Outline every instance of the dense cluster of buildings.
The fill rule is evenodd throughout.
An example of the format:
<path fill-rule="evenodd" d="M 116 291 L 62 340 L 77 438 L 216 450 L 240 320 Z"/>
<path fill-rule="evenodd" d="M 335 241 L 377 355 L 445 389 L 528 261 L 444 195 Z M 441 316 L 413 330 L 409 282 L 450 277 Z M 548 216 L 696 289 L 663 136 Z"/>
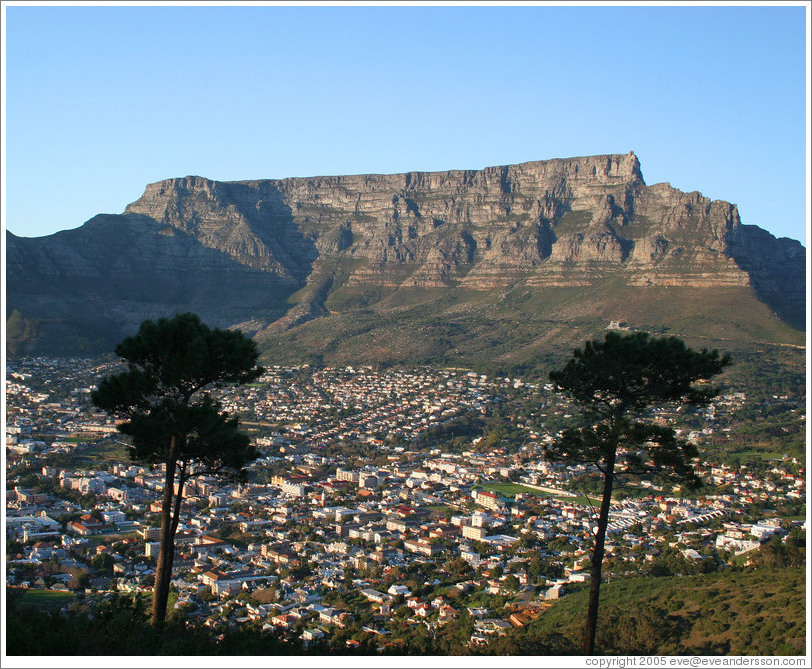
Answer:
<path fill-rule="evenodd" d="M 395 619 L 436 629 L 465 612 L 475 619 L 471 644 L 520 625 L 587 579 L 586 564 L 596 514 L 589 500 L 567 484 L 586 470 L 543 461 L 539 446 L 555 437 L 544 430 L 543 420 L 516 419 L 524 437 L 510 447 L 475 437 L 461 448 L 447 450 L 442 442 L 414 449 L 415 438 L 465 415 L 487 416 L 508 395 L 535 394 L 545 414 L 565 415 L 571 409 L 518 379 L 494 379 L 461 370 L 377 371 L 370 368 L 319 369 L 275 367 L 253 386 L 225 390 L 220 400 L 250 428 L 262 456 L 250 465 L 249 483 L 235 484 L 204 476 L 186 483 L 174 575 L 175 606 L 213 626 L 257 623 L 309 642 L 327 640 L 339 630 L 352 629 L 388 642 L 387 622 Z M 92 409 L 88 395 L 98 378 L 113 368 L 79 361 L 32 360 L 7 374 L 7 454 L 6 532 L 9 543 L 7 582 L 14 587 L 149 592 L 160 534 L 157 524 L 164 471 L 123 460 L 80 461 L 76 456 L 88 445 L 116 444 L 114 421 Z M 793 522 L 765 509 L 762 517 L 746 519 L 748 504 L 805 499 L 804 467 L 786 458 L 773 462 L 766 471 L 735 470 L 720 463 L 702 462 L 698 471 L 713 484 L 703 496 L 683 497 L 680 490 L 659 488 L 656 481 L 636 481 L 636 494 L 616 501 L 611 510 L 607 551 L 617 572 L 640 572 L 664 554 L 678 554 L 684 562 L 714 561 L 721 565 L 788 531 Z M 722 397 L 712 408 L 714 422 L 746 401 L 741 395 Z M 356 447 L 363 445 L 371 455 L 360 458 Z M 693 428 L 697 438 L 713 427 Z"/>

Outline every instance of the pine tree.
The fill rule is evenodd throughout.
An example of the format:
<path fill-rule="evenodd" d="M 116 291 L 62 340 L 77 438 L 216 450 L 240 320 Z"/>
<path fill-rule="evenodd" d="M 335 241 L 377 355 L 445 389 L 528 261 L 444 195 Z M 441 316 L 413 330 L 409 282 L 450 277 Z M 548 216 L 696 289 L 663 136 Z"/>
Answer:
<path fill-rule="evenodd" d="M 589 464 L 597 468 L 603 476 L 602 498 L 591 561 L 590 592 L 583 647 L 585 656 L 593 653 L 597 626 L 599 595 L 604 549 L 612 491 L 617 475 L 622 472 L 670 479 L 692 488 L 701 484 L 692 467 L 692 461 L 698 454 L 696 447 L 678 436 L 672 428 L 653 424 L 646 415 L 651 408 L 687 405 L 702 406 L 708 404 L 719 392 L 706 382 L 730 364 L 730 356 L 707 350 L 693 351 L 676 337 L 653 337 L 647 333 L 628 333 L 608 332 L 603 341 L 595 340 L 586 343 L 583 350 L 576 349 L 564 368 L 550 373 L 550 378 L 558 390 L 570 396 L 581 407 L 585 427 L 565 429 L 560 438 L 544 450 L 548 460 L 572 464 Z"/>
<path fill-rule="evenodd" d="M 96 407 L 125 421 L 118 426 L 119 431 L 131 438 L 130 457 L 138 462 L 164 466 L 165 472 L 162 495 L 160 548 L 156 568 L 151 617 L 153 627 L 160 629 L 165 620 L 174 556 L 174 539 L 178 526 L 185 485 L 194 476 L 213 475 L 238 478 L 244 474 L 242 467 L 258 456 L 247 436 L 238 431 L 238 418 L 229 416 L 207 391 L 228 383 L 245 383 L 255 379 L 264 371 L 257 365 L 258 351 L 255 343 L 240 332 L 209 328 L 193 313 L 141 323 L 137 334 L 122 341 L 114 351 L 127 365 L 127 371 L 104 378 L 91 396 Z"/>

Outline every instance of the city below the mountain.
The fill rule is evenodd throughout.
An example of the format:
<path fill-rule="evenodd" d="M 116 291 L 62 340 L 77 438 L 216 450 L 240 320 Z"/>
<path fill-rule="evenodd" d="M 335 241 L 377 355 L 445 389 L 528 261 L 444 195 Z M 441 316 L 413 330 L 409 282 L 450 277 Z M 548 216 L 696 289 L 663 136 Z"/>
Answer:
<path fill-rule="evenodd" d="M 307 646 L 344 651 L 357 647 L 390 652 L 426 652 L 424 634 L 432 636 L 432 652 L 474 652 L 524 629 L 587 586 L 591 528 L 600 488 L 588 469 L 546 462 L 540 450 L 570 418 L 574 408 L 546 384 L 450 369 L 380 370 L 367 366 L 323 368 L 272 367 L 253 385 L 222 389 L 219 397 L 228 411 L 238 415 L 260 451 L 244 485 L 203 477 L 187 484 L 173 579 L 172 610 L 215 630 L 252 625 Z M 89 391 L 116 363 L 40 358 L 11 362 L 7 379 L 7 584 L 35 601 L 38 592 L 66 608 L 82 593 L 151 593 L 158 537 L 162 471 L 129 462 L 113 421 L 90 405 Z M 706 485 L 696 493 L 632 476 L 617 488 L 610 516 L 607 572 L 609 580 L 639 576 L 722 576 L 727 572 L 775 565 L 775 551 L 788 556 L 805 533 L 804 398 L 796 394 L 756 396 L 731 391 L 700 412 L 658 411 L 652 419 L 675 427 L 702 448 L 697 470 Z M 726 647 L 696 616 L 674 652 L 701 653 Z M 794 628 L 785 638 L 734 645 L 734 653 L 802 653 L 804 640 Z M 747 421 L 754 413 L 767 417 L 789 440 L 748 432 Z M 753 614 L 748 635 L 764 622 Z M 776 453 L 762 450 L 772 439 Z"/>

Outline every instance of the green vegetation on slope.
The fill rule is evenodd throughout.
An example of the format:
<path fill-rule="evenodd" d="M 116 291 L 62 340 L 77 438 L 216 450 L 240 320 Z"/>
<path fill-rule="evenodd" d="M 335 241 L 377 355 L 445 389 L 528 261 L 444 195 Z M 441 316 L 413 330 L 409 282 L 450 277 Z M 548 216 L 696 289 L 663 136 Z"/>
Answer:
<path fill-rule="evenodd" d="M 585 287 L 529 286 L 479 291 L 456 288 L 391 289 L 376 291 L 366 286 L 360 295 L 345 286 L 335 285 L 326 303 L 330 313 L 282 332 L 259 336 L 264 358 L 278 363 L 357 364 L 464 366 L 489 372 L 544 375 L 587 340 L 601 335 L 612 321 L 623 322 L 631 329 L 680 336 L 693 348 L 718 348 L 755 362 L 765 357 L 780 365 L 785 356 L 802 369 L 804 334 L 779 321 L 749 288 L 632 287 L 616 276 Z"/>
<path fill-rule="evenodd" d="M 14 357 L 23 353 L 27 344 L 36 338 L 38 330 L 38 324 L 36 320 L 27 318 L 17 309 L 14 309 L 6 322 L 6 343 L 8 355 Z"/>
<path fill-rule="evenodd" d="M 727 571 L 685 577 L 633 578 L 612 581 L 602 585 L 597 644 L 598 651 L 609 654 L 731 655 L 797 655 L 805 653 L 805 568 L 787 567 Z M 588 592 L 583 590 L 560 600 L 522 633 L 541 638 L 556 631 L 577 644 L 580 639 Z"/>

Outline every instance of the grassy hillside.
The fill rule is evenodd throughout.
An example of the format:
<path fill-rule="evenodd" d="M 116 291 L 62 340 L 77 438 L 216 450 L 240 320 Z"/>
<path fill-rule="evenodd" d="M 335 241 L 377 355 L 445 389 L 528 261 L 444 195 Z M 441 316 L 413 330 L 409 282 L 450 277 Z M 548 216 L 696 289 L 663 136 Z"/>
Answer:
<path fill-rule="evenodd" d="M 733 288 L 627 287 L 618 279 L 608 279 L 592 286 L 529 288 L 483 291 L 456 289 L 416 289 L 380 292 L 375 294 L 350 295 L 351 288 L 337 286 L 325 302 L 330 313 L 283 332 L 261 335 L 258 340 L 268 362 L 313 363 L 334 365 L 366 363 L 414 365 L 418 364 L 453 365 L 508 371 L 546 370 L 567 358 L 573 348 L 603 333 L 611 321 L 623 322 L 632 329 L 681 336 L 690 346 L 716 348 L 745 356 L 760 356 L 767 352 L 780 359 L 798 358 L 790 364 L 803 366 L 804 333 L 779 320 L 748 288 Z"/>
<path fill-rule="evenodd" d="M 806 580 L 804 567 L 752 569 L 683 577 L 635 578 L 612 581 L 602 585 L 599 624 L 596 645 L 599 652 L 613 654 L 724 655 L 801 655 L 805 653 L 805 596 Z M 589 593 L 585 589 L 560 600 L 528 628 L 512 633 L 541 638 L 554 633 L 562 634 L 578 647 Z"/>

